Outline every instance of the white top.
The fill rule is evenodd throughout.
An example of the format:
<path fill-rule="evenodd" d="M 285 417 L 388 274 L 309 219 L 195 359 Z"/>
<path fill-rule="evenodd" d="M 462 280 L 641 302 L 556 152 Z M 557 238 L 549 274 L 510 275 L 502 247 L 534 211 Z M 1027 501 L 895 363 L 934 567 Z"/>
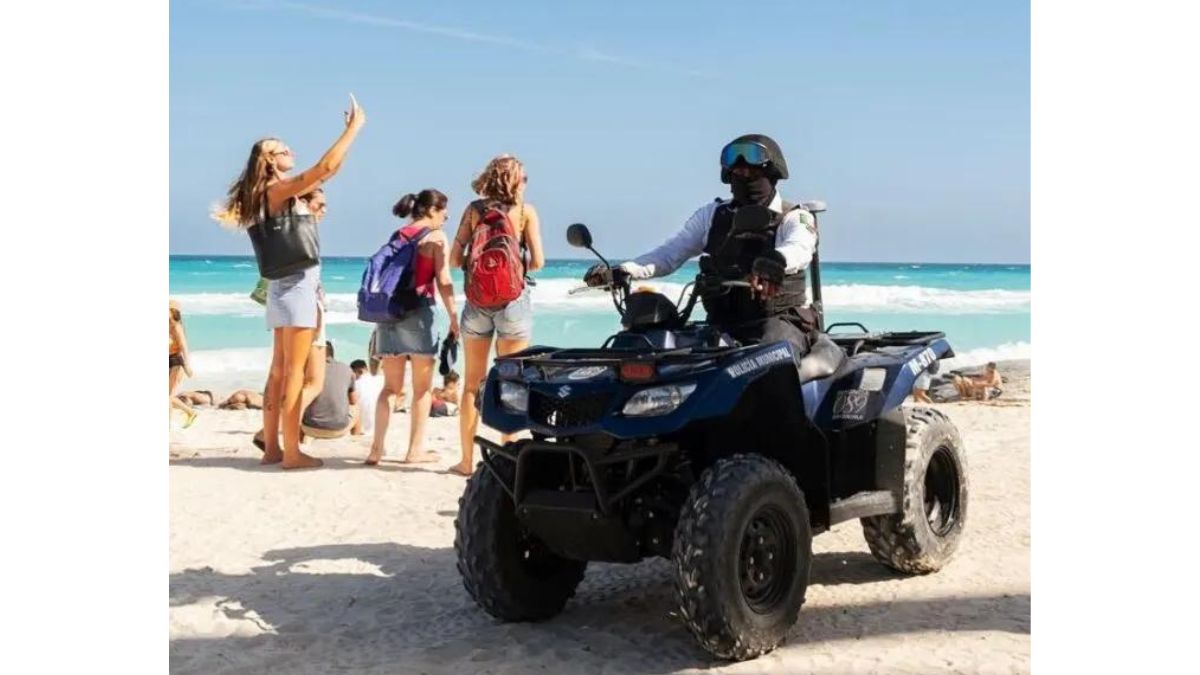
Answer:
<path fill-rule="evenodd" d="M 723 200 L 719 202 L 711 202 L 698 209 L 685 223 L 682 230 L 655 249 L 633 260 L 619 265 L 635 279 L 643 279 L 669 275 L 690 259 L 701 254 L 706 243 L 714 212 L 718 206 L 727 202 Z M 776 232 L 776 249 L 786 259 L 786 273 L 791 274 L 806 268 L 811 261 L 818 239 L 814 216 L 802 207 L 788 212 Z M 777 213 L 782 212 L 782 198 L 777 191 L 768 208 Z"/>
<path fill-rule="evenodd" d="M 368 432 L 373 429 L 374 417 L 377 401 L 383 386 L 384 377 L 365 372 L 355 381 L 355 388 L 358 393 L 358 397 L 363 431 Z"/>

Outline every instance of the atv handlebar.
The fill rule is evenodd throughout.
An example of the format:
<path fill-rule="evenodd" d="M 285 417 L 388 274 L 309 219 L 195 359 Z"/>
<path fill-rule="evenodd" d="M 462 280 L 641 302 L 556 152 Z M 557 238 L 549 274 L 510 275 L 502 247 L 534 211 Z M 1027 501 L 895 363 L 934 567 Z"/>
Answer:
<path fill-rule="evenodd" d="M 586 248 L 599 258 L 601 265 L 593 266 L 585 275 L 583 281 L 587 285 L 567 290 L 569 296 L 593 290 L 611 293 L 614 306 L 624 320 L 626 314 L 627 300 L 631 292 L 631 275 L 619 266 L 613 266 L 593 248 L 590 233 L 583 224 L 575 224 L 568 228 L 568 241 L 571 245 Z M 745 280 L 725 280 L 719 275 L 705 270 L 702 257 L 701 271 L 694 280 L 686 285 L 675 304 L 680 321 L 687 323 L 698 297 L 716 291 L 725 291 L 731 288 L 751 288 L 750 282 Z M 691 292 L 688 296 L 689 286 Z"/>

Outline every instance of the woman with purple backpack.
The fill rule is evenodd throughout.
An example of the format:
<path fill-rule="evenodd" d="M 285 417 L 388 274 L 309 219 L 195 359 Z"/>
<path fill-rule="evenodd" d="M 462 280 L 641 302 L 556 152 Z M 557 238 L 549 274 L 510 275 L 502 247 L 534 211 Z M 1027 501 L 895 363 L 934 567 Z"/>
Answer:
<path fill-rule="evenodd" d="M 295 158 L 290 148 L 279 139 L 266 137 L 253 145 L 244 170 L 229 188 L 227 200 L 216 216 L 221 222 L 247 232 L 255 244 L 261 275 L 269 278 L 266 303 L 268 327 L 273 331 L 273 352 L 263 406 L 264 447 L 262 464 L 281 463 L 284 469 L 316 468 L 322 465 L 322 461 L 300 451 L 300 427 L 305 368 L 321 321 L 319 298 L 320 266 L 315 226 L 310 223 L 312 215 L 299 197 L 312 191 L 338 172 L 350 147 L 366 120 L 364 111 L 351 95 L 350 110 L 345 113 L 345 128 L 339 137 L 315 165 L 296 175 L 288 175 L 295 168 Z M 295 222 L 310 228 L 312 253 L 295 271 L 276 275 L 263 269 L 268 256 L 267 243 L 277 243 L 285 221 L 290 225 Z"/>
<path fill-rule="evenodd" d="M 481 198 L 471 203 L 464 212 L 450 254 L 450 265 L 464 269 L 467 301 L 462 318 L 465 365 L 460 409 L 461 461 L 449 470 L 468 477 L 474 471 L 473 452 L 479 417 L 476 402 L 495 335 L 496 353 L 501 356 L 525 349 L 530 341 L 532 326 L 531 299 L 525 276 L 545 266 L 537 212 L 524 198 L 527 176 L 521 162 L 510 154 L 493 158 L 471 186 Z"/>
<path fill-rule="evenodd" d="M 459 331 L 453 285 L 449 270 L 447 250 L 448 241 L 443 229 L 447 216 L 447 197 L 438 190 L 426 189 L 417 194 L 406 194 L 393 206 L 393 214 L 399 218 L 411 217 L 410 222 L 393 235 L 416 243 L 417 249 L 413 258 L 411 298 L 406 297 L 403 317 L 397 321 L 376 324 L 374 356 L 380 359 L 384 375 L 384 383 L 376 403 L 374 437 L 366 465 L 376 465 L 382 457 L 392 409 L 391 399 L 402 392 L 406 356 L 411 366 L 412 397 L 410 407 L 411 423 L 405 463 L 420 463 L 436 461 L 437 455 L 425 450 L 425 426 L 430 413 L 434 363 L 438 348 L 438 340 L 434 333 L 434 285 L 449 316 L 449 333 L 456 336 Z"/>

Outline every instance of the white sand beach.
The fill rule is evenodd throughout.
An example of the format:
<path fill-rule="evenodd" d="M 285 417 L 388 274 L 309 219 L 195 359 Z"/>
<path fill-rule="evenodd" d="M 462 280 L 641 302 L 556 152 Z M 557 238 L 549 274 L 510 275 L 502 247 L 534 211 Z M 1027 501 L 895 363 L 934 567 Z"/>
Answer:
<path fill-rule="evenodd" d="M 501 624 L 477 608 L 465 591 L 455 567 L 453 524 L 465 479 L 443 471 L 458 459 L 457 418 L 431 419 L 430 447 L 440 453 L 440 463 L 413 468 L 389 460 L 374 468 L 361 466 L 369 442 L 366 437 L 312 443 L 311 452 L 327 461 L 321 470 L 293 473 L 258 465 L 259 451 L 249 443 L 261 413 L 205 410 L 191 429 L 172 428 L 170 447 L 170 666 L 177 673 L 245 672 L 532 673 L 661 673 L 709 671 L 723 673 L 1010 673 L 1030 670 L 1030 523 L 1029 362 L 1004 362 L 999 366 L 1010 382 L 998 402 L 937 404 L 958 425 L 968 453 L 971 503 L 963 542 L 952 562 L 938 574 L 905 578 L 873 561 L 857 522 L 842 523 L 814 540 L 815 555 L 807 601 L 788 640 L 774 653 L 740 664 L 711 660 L 675 617 L 669 568 L 662 559 L 633 566 L 594 564 L 562 615 L 541 624 Z M 407 437 L 407 415 L 398 415 L 389 435 L 390 458 L 401 456 Z"/>

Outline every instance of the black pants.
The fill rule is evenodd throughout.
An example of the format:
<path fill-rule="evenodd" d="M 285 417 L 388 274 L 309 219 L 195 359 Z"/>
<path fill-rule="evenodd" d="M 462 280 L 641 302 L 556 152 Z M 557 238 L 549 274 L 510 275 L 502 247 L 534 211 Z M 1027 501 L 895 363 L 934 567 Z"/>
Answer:
<path fill-rule="evenodd" d="M 809 338 L 805 331 L 798 325 L 798 321 L 785 316 L 778 316 L 730 325 L 714 323 L 717 327 L 727 332 L 735 339 L 743 343 L 768 343 L 785 340 L 793 345 L 797 359 L 807 353 L 809 349 Z"/>

